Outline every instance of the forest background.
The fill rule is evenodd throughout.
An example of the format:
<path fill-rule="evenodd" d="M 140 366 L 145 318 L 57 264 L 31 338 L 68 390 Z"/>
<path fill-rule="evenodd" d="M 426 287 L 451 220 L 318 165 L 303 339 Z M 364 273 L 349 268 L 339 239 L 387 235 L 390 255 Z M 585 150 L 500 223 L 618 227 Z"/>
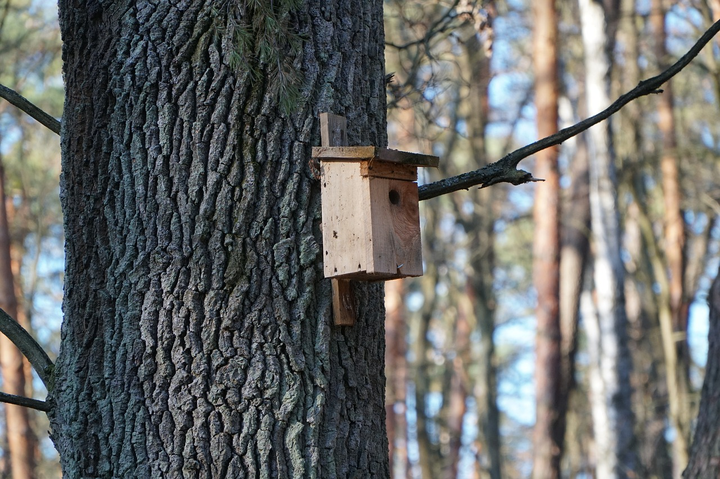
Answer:
<path fill-rule="evenodd" d="M 549 152 L 523 161 L 522 167 L 547 182 L 518 186 L 498 185 L 451 194 L 421 202 L 425 275 L 418 279 L 386 282 L 386 329 L 387 421 L 393 477 L 547 477 L 545 470 L 566 477 L 605 477 L 603 471 L 625 461 L 633 463 L 640 477 L 679 477 L 687 462 L 707 356 L 708 288 L 717 271 L 720 242 L 720 121 L 717 114 L 720 91 L 720 44 L 714 42 L 660 93 L 639 99 L 607 122 Z M 441 156 L 439 171 L 421 173 L 420 184 L 478 168 L 560 127 L 575 123 L 680 58 L 720 14 L 720 2 L 713 0 L 622 0 L 599 5 L 589 1 L 558 2 L 557 8 L 542 9 L 553 2 L 507 1 L 385 1 L 387 82 L 389 146 Z M 0 217 L 0 306 L 20 321 L 55 358 L 61 317 L 63 254 L 62 220 L 58 197 L 60 154 L 58 137 L 4 101 L 0 105 L 0 194 L 7 214 Z M 55 3 L 41 1 L 0 0 L 0 80 L 57 118 L 62 116 L 61 44 Z M 0 417 L 0 477 L 60 477 L 44 413 L 8 406 Z M 3 391 L 44 399 L 43 385 L 6 342 L 0 342 Z M 593 220 L 592 214 L 617 218 L 616 233 Z M 610 199 L 602 194 L 602 166 L 608 171 Z M 621 314 L 603 322 L 606 301 Z M 627 404 L 608 404 L 611 394 L 627 395 Z M 554 58 L 546 40 L 555 30 L 557 50 Z M 556 183 L 557 200 L 541 196 Z M 626 442 L 628 455 L 607 447 Z M 602 259 L 619 264 L 606 275 Z M 620 285 L 607 297 L 608 278 Z M 553 234 L 553 201 L 560 206 Z M 6 269 L 1 256 L 10 253 Z"/>

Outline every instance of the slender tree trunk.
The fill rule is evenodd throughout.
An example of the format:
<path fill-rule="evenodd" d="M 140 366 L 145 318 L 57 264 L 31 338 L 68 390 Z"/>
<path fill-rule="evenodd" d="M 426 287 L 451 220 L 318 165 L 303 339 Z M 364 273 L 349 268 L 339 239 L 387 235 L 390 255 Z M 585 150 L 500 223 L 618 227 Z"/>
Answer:
<path fill-rule="evenodd" d="M 670 410 L 670 421 L 675 433 L 673 444 L 673 478 L 679 478 L 688 461 L 688 447 L 690 428 L 689 377 L 689 354 L 686 337 L 687 331 L 687 308 L 683 289 L 684 283 L 684 247 L 685 239 L 684 222 L 681 210 L 681 193 L 676 148 L 675 125 L 673 110 L 672 82 L 668 82 L 663 89 L 663 94 L 658 97 L 659 126 L 663 140 L 663 146 L 661 159 L 662 185 L 664 204 L 664 247 L 666 266 L 656 274 L 668 275 L 662 282 L 667 284 L 665 299 L 670 304 L 660 306 L 660 318 L 666 364 Z M 655 51 L 660 70 L 664 69 L 667 63 L 665 19 L 665 11 L 662 0 L 652 0 L 650 18 L 653 28 L 655 43 Z M 677 340 L 678 335 L 684 339 Z"/>
<path fill-rule="evenodd" d="M 571 398 L 575 389 L 575 355 L 577 348 L 577 335 L 579 315 L 579 306 L 589 249 L 590 216 L 589 195 L 588 162 L 587 146 L 583 136 L 581 136 L 573 159 L 570 173 L 571 185 L 568 198 L 565 202 L 567 209 L 563 214 L 561 238 L 560 282 L 559 312 L 560 316 L 561 352 L 561 372 L 559 390 L 559 395 L 563 400 L 566 416 L 569 410 Z"/>
<path fill-rule="evenodd" d="M 34 472 L 35 462 L 34 445 L 32 439 L 34 435 L 32 430 L 28 409 L 10 404 L 5 404 L 7 434 L 11 469 L 13 479 L 23 479 L 35 477 Z M 5 176 L 4 167 L 0 159 L 0 307 L 13 318 L 17 318 L 18 311 L 11 257 L 11 240 L 5 200 Z M 5 335 L 0 335 L 0 364 L 2 369 L 3 383 L 3 392 L 26 397 L 26 389 L 23 359 L 23 355 Z"/>
<path fill-rule="evenodd" d="M 352 329 L 331 326 L 331 283 L 322 277 L 319 186 L 308 166 L 311 145 L 319 143 L 318 112 L 329 111 L 347 116 L 349 144 L 386 145 L 382 1 L 378 0 L 307 0 L 290 12 L 285 1 L 256 3 L 257 10 L 233 11 L 233 4 L 190 0 L 181 3 L 59 2 L 66 94 L 62 138 L 63 168 L 61 190 L 66 236 L 66 271 L 62 344 L 56 367 L 52 429 L 65 477 L 320 477 L 388 477 L 388 451 L 384 416 L 384 314 L 381 284 L 357 284 L 358 323 Z M 304 43 L 297 51 L 278 40 L 271 44 L 302 80 L 295 112 L 283 111 L 278 67 L 260 65 L 253 74 L 237 70 L 237 28 L 248 28 L 251 47 L 268 48 L 257 28 L 263 8 L 273 10 Z"/>
<path fill-rule="evenodd" d="M 709 291 L 708 303 L 710 307 L 708 360 L 706 366 L 698 419 L 687 469 L 683 472 L 683 477 L 687 479 L 712 479 L 720 477 L 720 431 L 718 424 L 720 420 L 720 270 Z"/>
<path fill-rule="evenodd" d="M 536 397 L 536 420 L 533 436 L 533 478 L 559 478 L 563 446 L 567 397 L 562 397 L 560 387 L 562 381 L 561 356 L 561 335 L 559 309 L 560 265 L 559 176 L 557 162 L 559 147 L 551 147 L 536 154 L 536 175 L 546 181 L 537 185 L 534 205 L 533 280 L 537 294 L 536 318 L 537 322 L 535 375 Z M 550 136 L 558 131 L 558 64 L 557 53 L 558 33 L 555 0 L 533 1 L 533 57 L 535 73 L 535 97 L 538 137 Z"/>
<path fill-rule="evenodd" d="M 497 392 L 495 346 L 494 342 L 496 298 L 493 291 L 495 259 L 494 255 L 495 241 L 494 229 L 498 194 L 487 189 L 480 189 L 475 199 L 475 209 L 470 222 L 464 226 L 470 237 L 472 255 L 470 261 L 473 273 L 468 282 L 468 294 L 474 306 L 474 313 L 480 335 L 479 343 L 476 347 L 477 373 L 475 377 L 474 386 L 479 422 L 480 463 L 487 464 L 487 473 L 491 479 L 501 479 L 502 463 L 500 433 L 500 413 L 497 406 Z M 488 88 L 491 76 L 490 58 L 478 35 L 474 35 L 466 44 L 470 75 L 470 93 L 469 103 L 471 110 L 468 115 L 467 122 L 471 150 L 479 168 L 487 163 L 485 131 L 489 115 Z M 487 8 L 494 9 L 493 2 L 488 2 Z M 495 15 L 491 12 L 490 19 Z"/>
<path fill-rule="evenodd" d="M 386 342 L 385 365 L 387 382 L 386 389 L 386 420 L 388 436 L 390 469 L 392 477 L 402 478 L 407 476 L 407 436 L 406 407 L 407 370 L 406 357 L 407 316 L 403 301 L 404 290 L 402 281 L 390 281 L 385 283 L 385 307 L 387 312 L 385 338 Z"/>
<path fill-rule="evenodd" d="M 467 369 L 469 365 L 469 342 L 471 331 L 468 319 L 468 313 L 474 314 L 471 308 L 462 306 L 460 299 L 457 303 L 458 314 L 455 321 L 454 342 L 454 347 L 456 354 L 448 366 L 450 377 L 449 398 L 447 410 L 447 425 L 449 436 L 449 448 L 444 477 L 448 479 L 456 479 L 458 474 L 463 431 L 463 421 L 467 411 L 466 402 L 468 395 L 468 384 Z"/>
<path fill-rule="evenodd" d="M 593 417 L 597 454 L 597 477 L 601 479 L 612 477 L 633 477 L 637 466 L 633 431 L 634 421 L 631 405 L 632 388 L 630 382 L 632 363 L 627 343 L 627 324 L 624 295 L 624 269 L 621 258 L 620 235 L 615 167 L 608 125 L 599 125 L 589 130 L 590 157 L 594 160 L 590 167 L 590 196 L 592 235 L 595 249 L 594 269 L 597 321 L 597 332 L 593 335 L 588 334 L 588 348 L 593 348 L 597 354 L 596 361 L 591 361 L 593 390 L 592 395 Z M 607 24 L 603 5 L 592 0 L 579 0 L 585 57 L 587 106 L 589 116 L 597 113 L 609 105 L 609 57 L 613 36 L 607 33 L 611 29 Z"/>

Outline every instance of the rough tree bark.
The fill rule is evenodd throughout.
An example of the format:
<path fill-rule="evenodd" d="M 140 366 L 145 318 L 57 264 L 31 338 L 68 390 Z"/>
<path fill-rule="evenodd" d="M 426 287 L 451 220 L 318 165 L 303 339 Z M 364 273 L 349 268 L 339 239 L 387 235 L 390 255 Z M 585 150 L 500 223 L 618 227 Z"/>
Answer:
<path fill-rule="evenodd" d="M 718 425 L 720 418 L 720 268 L 718 274 L 711 287 L 709 293 L 708 302 L 710 306 L 708 356 L 696 429 L 690 453 L 689 465 L 682 475 L 686 479 L 712 479 L 720 477 L 720 429 Z"/>
<path fill-rule="evenodd" d="M 383 330 L 382 284 L 362 285 L 357 289 L 358 323 L 349 329 L 331 327 L 330 282 L 323 279 L 319 229 L 320 189 L 308 166 L 311 145 L 319 143 L 318 112 L 329 111 L 348 117 L 350 144 L 386 145 L 382 0 L 306 0 L 288 14 L 291 29 L 304 40 L 293 62 L 304 101 L 293 114 L 284 113 L 271 91 L 278 79 L 272 69 L 259 68 L 254 76 L 229 65 L 237 50 L 232 21 L 253 25 L 251 18 L 230 18 L 231 4 L 200 0 L 177 2 L 59 1 L 67 100 L 63 121 L 61 198 L 65 216 L 66 268 L 62 344 L 57 363 L 51 422 L 65 477 L 385 477 L 389 475 L 384 415 Z M 283 17 L 286 2 L 263 2 Z"/>
<path fill-rule="evenodd" d="M 559 306 L 560 274 L 560 192 L 558 167 L 557 163 L 559 147 L 556 146 L 537 152 L 535 174 L 546 181 L 537 185 L 533 212 L 535 227 L 533 246 L 533 281 L 537 294 L 536 318 L 537 322 L 535 378 L 536 396 L 536 420 L 533 432 L 533 478 L 559 478 L 565 428 L 565 413 L 568 397 L 561 394 L 560 386 L 562 381 L 561 354 L 561 336 Z M 549 136 L 558 132 L 558 33 L 555 0 L 533 1 L 533 58 L 535 74 L 535 102 L 537 113 L 536 123 L 539 137 Z"/>

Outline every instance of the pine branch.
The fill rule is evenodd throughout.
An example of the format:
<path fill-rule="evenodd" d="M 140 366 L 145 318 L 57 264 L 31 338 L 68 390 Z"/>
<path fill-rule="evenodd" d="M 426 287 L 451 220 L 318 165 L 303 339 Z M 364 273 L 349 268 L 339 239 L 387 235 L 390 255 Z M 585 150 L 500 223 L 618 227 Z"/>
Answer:
<path fill-rule="evenodd" d="M 56 134 L 60 135 L 60 131 L 61 123 L 56 119 L 47 113 L 13 90 L 1 84 L 0 85 L 0 98 L 3 98 L 45 126 Z"/>
<path fill-rule="evenodd" d="M 47 402 L 35 399 L 9 394 L 8 393 L 0 392 L 0 402 L 2 402 L 16 405 L 30 408 L 45 412 L 49 412 L 51 408 Z"/>
<path fill-rule="evenodd" d="M 48 391 L 52 391 L 53 383 L 53 375 L 54 365 L 45 351 L 23 327 L 3 310 L 0 308 L 0 331 L 8 337 L 18 348 L 34 368 L 43 382 Z"/>
<path fill-rule="evenodd" d="M 516 168 L 520 161 L 542 150 L 560 144 L 608 118 L 632 101 L 646 95 L 662 92 L 659 87 L 685 68 L 699 53 L 702 49 L 720 30 L 720 20 L 709 28 L 688 52 L 684 55 L 673 65 L 655 77 L 642 81 L 633 89 L 621 96 L 605 110 L 576 124 L 512 152 L 505 156 L 497 162 L 487 165 L 480 169 L 421 186 L 419 190 L 419 200 L 425 200 L 475 186 L 485 187 L 504 182 L 516 185 L 534 181 L 543 181 L 532 177 L 531 173 Z"/>

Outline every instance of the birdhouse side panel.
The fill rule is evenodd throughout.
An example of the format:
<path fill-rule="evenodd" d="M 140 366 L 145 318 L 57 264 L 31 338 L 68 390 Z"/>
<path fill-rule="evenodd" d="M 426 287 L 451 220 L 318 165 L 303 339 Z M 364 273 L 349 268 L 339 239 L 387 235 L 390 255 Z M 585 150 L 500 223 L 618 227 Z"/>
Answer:
<path fill-rule="evenodd" d="M 341 162 L 325 161 L 321 166 L 323 251 L 324 271 L 325 277 L 336 277 L 366 271 L 367 267 L 366 246 L 369 236 L 369 227 L 365 224 L 366 214 L 365 210 L 370 203 L 368 190 L 360 173 L 359 162 Z"/>
<path fill-rule="evenodd" d="M 419 211 L 418 187 L 415 182 L 371 177 L 366 179 L 369 183 L 371 204 L 369 221 L 371 230 L 368 246 L 368 256 L 370 263 L 367 270 L 377 274 L 391 274 L 399 277 L 423 275 Z"/>

